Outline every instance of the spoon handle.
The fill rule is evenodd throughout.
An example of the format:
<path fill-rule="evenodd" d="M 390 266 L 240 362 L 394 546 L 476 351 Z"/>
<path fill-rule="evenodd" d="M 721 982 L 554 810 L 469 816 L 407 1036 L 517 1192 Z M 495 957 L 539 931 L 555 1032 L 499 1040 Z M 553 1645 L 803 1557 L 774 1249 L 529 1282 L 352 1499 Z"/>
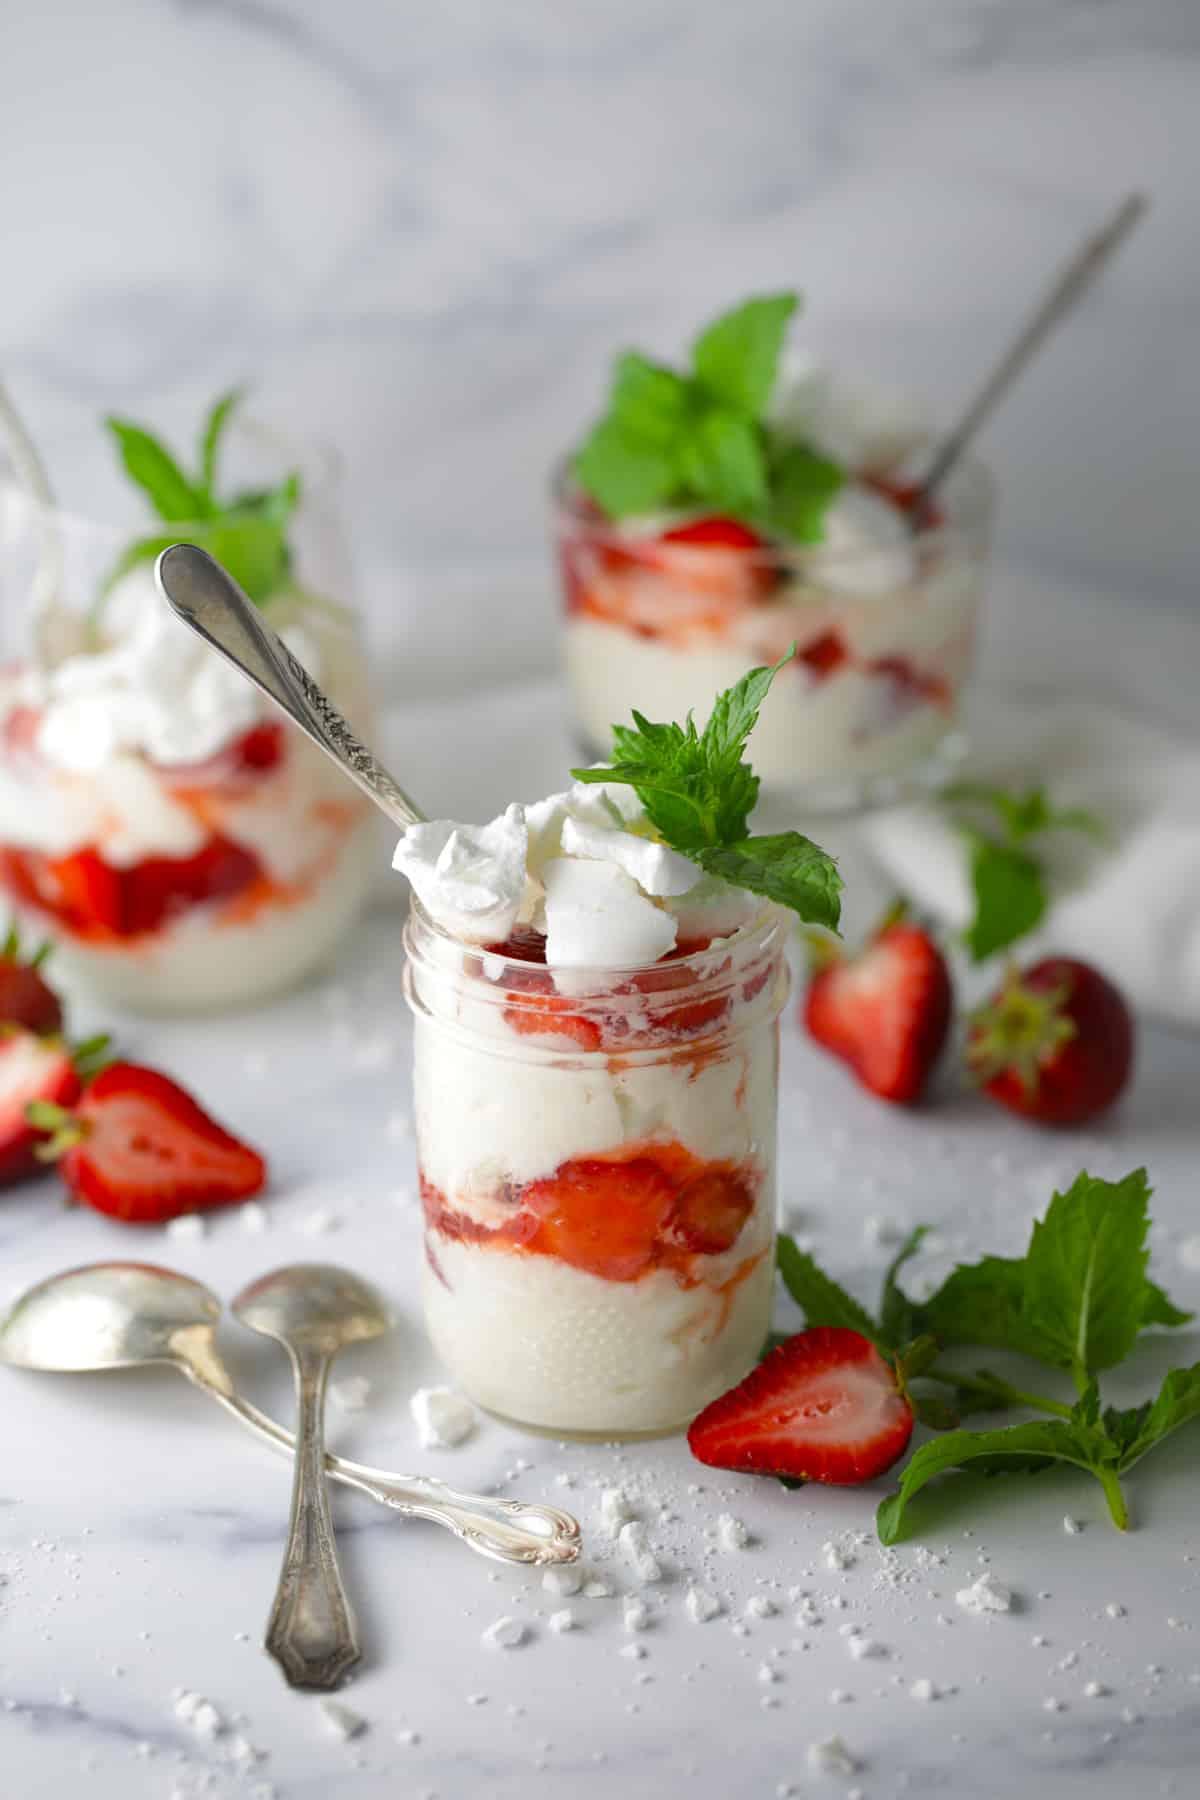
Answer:
<path fill-rule="evenodd" d="M 325 1478 L 323 1415 L 329 1356 L 299 1345 L 293 1353 L 298 1411 L 298 1422 L 291 1510 L 284 1560 L 264 1643 L 293 1687 L 329 1690 L 337 1686 L 344 1674 L 360 1660 L 361 1650 L 339 1570 Z"/>
<path fill-rule="evenodd" d="M 517 1565 L 541 1565 L 574 1561 L 579 1555 L 581 1536 L 578 1522 L 568 1513 L 546 1504 L 462 1493 L 433 1477 L 401 1476 L 326 1453 L 325 1464 L 327 1475 L 405 1516 L 423 1518 L 452 1531 L 466 1546 L 491 1559 Z M 197 1381 L 235 1417 L 274 1448 L 292 1455 L 295 1441 L 286 1430 L 237 1393 L 228 1394 L 204 1381 Z"/>
<path fill-rule="evenodd" d="M 161 552 L 156 565 L 157 584 L 175 615 L 265 693 L 401 830 L 424 817 L 372 752 L 357 737 L 348 723 L 227 572 L 211 555 L 194 545 L 180 543 Z"/>

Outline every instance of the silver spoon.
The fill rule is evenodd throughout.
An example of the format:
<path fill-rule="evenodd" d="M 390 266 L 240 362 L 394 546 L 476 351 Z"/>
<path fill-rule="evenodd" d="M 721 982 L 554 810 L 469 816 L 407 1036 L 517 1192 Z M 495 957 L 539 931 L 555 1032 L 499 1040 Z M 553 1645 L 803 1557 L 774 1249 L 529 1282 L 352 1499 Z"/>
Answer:
<path fill-rule="evenodd" d="M 238 1393 L 213 1341 L 222 1304 L 208 1288 L 188 1277 L 150 1264 L 112 1262 L 87 1265 L 55 1275 L 26 1291 L 0 1321 L 0 1363 L 33 1371 L 79 1373 L 157 1365 L 174 1367 L 274 1449 L 293 1454 L 294 1438 Z M 397 1475 L 328 1454 L 325 1467 L 332 1477 L 406 1517 L 422 1518 L 447 1528 L 474 1551 L 497 1561 L 521 1565 L 567 1563 L 579 1557 L 580 1526 L 568 1513 L 544 1504 L 463 1494 L 435 1478 Z"/>
<path fill-rule="evenodd" d="M 425 817 L 366 746 L 276 633 L 265 623 L 262 614 L 215 559 L 195 545 L 176 544 L 161 552 L 154 569 L 160 590 L 176 615 L 263 691 L 402 830 Z"/>
<path fill-rule="evenodd" d="M 297 1426 L 291 1511 L 282 1568 L 264 1642 L 293 1687 L 331 1689 L 361 1659 L 361 1647 L 339 1568 L 325 1472 L 324 1415 L 328 1375 L 335 1356 L 350 1345 L 383 1335 L 393 1326 L 391 1315 L 373 1288 L 348 1271 L 326 1264 L 299 1264 L 272 1271 L 242 1290 L 231 1303 L 235 1316 L 250 1329 L 275 1340 L 287 1350 L 294 1371 L 297 1403 Z"/>
<path fill-rule="evenodd" d="M 1056 278 L 972 398 L 954 429 L 945 437 L 908 508 L 913 530 L 920 528 L 932 498 L 991 413 L 1053 329 L 1071 311 L 1147 209 L 1149 202 L 1145 194 L 1130 193 L 1100 231 L 1087 239 Z"/>

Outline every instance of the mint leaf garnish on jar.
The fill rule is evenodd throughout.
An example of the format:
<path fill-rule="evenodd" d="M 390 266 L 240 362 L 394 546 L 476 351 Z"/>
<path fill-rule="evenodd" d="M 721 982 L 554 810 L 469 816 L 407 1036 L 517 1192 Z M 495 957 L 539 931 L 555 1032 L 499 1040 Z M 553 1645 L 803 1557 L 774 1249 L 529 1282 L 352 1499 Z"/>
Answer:
<path fill-rule="evenodd" d="M 287 532 L 301 493 L 300 475 L 292 470 L 274 488 L 237 490 L 222 498 L 217 489 L 219 457 L 226 428 L 243 399 L 242 389 L 233 389 L 219 397 L 207 414 L 200 431 L 196 474 L 189 475 L 168 447 L 150 431 L 126 419 L 110 416 L 104 422 L 114 437 L 125 473 L 143 491 L 158 518 L 181 529 L 154 533 L 134 540 L 118 558 L 102 584 L 101 599 L 133 568 L 151 560 L 182 536 L 208 551 L 227 568 L 252 601 L 262 606 L 287 582 L 292 564 Z"/>
<path fill-rule="evenodd" d="M 708 324 L 693 344 L 690 370 L 684 374 L 629 349 L 615 359 L 608 408 L 573 459 L 573 473 L 581 489 L 614 521 L 661 508 L 701 507 L 801 543 L 821 542 L 825 512 L 846 480 L 846 471 L 812 445 L 780 439 L 766 423 L 786 333 L 800 301 L 793 292 L 751 298 Z"/>
<path fill-rule="evenodd" d="M 690 714 L 685 723 L 656 724 L 634 710 L 632 727 L 614 726 L 614 753 L 610 765 L 572 770 L 573 778 L 586 783 L 618 783 L 633 786 L 652 825 L 670 847 L 682 853 L 706 872 L 792 909 L 803 922 L 838 929 L 842 881 L 833 858 L 797 831 L 760 836 L 750 835 L 749 820 L 758 796 L 759 780 L 742 754 L 776 673 L 795 655 L 795 645 L 773 666 L 755 668 L 718 696 L 702 732 Z"/>

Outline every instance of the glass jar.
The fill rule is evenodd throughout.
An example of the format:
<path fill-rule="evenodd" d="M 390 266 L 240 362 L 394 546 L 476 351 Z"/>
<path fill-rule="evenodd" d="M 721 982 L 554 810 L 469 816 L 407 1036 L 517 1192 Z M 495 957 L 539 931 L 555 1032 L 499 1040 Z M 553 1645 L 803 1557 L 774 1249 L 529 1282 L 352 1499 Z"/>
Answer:
<path fill-rule="evenodd" d="M 693 520 L 673 537 L 614 527 L 559 472 L 552 495 L 552 527 L 565 605 L 564 652 L 576 728 L 588 757 L 604 760 L 611 752 L 611 724 L 626 718 L 633 704 L 652 719 L 705 718 L 715 697 L 753 666 L 775 662 L 795 642 L 798 655 L 773 683 L 751 742 L 751 756 L 765 793 L 812 811 L 845 811 L 886 802 L 941 784 L 965 753 L 962 706 L 983 585 L 991 516 L 991 483 L 982 466 L 965 461 L 948 481 L 927 521 L 897 543 L 872 548 L 767 544 L 726 521 Z M 856 485 L 871 498 L 883 497 L 906 517 L 915 489 L 898 478 L 865 477 Z"/>
<path fill-rule="evenodd" d="M 122 558 L 146 526 L 101 522 L 42 507 L 0 467 L 0 888 L 30 933 L 55 941 L 55 978 L 106 1003 L 149 1012 L 209 1011 L 245 1005 L 292 985 L 328 957 L 354 924 L 373 881 L 378 843 L 372 811 L 312 744 L 171 615 L 154 587 L 152 555 L 123 568 Z M 262 609 L 350 719 L 369 726 L 368 682 L 334 502 L 331 464 L 301 462 L 301 499 L 287 530 L 291 566 Z M 243 485 L 273 485 L 298 460 L 290 450 L 248 423 L 230 429 L 227 457 Z M 153 527 L 165 539 L 204 539 L 204 529 L 180 523 Z"/>
<path fill-rule="evenodd" d="M 786 921 L 772 906 L 732 937 L 686 945 L 671 958 L 644 967 L 608 971 L 557 970 L 504 949 L 488 953 L 450 938 L 414 902 L 406 932 L 406 994 L 415 1017 L 415 1117 L 425 1235 L 422 1297 L 432 1342 L 457 1382 L 480 1405 L 519 1424 L 557 1433 L 614 1437 L 678 1430 L 753 1366 L 769 1330 L 774 1280 L 778 1018 L 787 996 Z"/>

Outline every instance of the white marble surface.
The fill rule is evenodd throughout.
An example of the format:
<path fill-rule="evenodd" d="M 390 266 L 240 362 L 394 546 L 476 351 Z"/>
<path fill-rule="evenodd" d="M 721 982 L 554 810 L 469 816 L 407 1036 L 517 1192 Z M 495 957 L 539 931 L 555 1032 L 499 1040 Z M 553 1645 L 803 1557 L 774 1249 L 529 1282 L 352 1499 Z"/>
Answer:
<path fill-rule="evenodd" d="M 600 1488 L 625 1480 L 676 1515 L 649 1528 L 666 1566 L 642 1660 L 624 1658 L 620 1600 L 555 1600 L 529 1574 L 495 1570 L 431 1528 L 407 1525 L 352 1495 L 337 1500 L 346 1573 L 365 1627 L 367 1662 L 344 1696 L 370 1723 L 350 1745 L 331 1738 L 312 1699 L 291 1695 L 257 1645 L 276 1575 L 287 1505 L 288 1471 L 170 1372 L 66 1378 L 0 1371 L 6 1446 L 0 1488 L 0 1764 L 13 1800 L 194 1800 L 512 1797 L 776 1796 L 785 1793 L 993 1800 L 1020 1785 L 1058 1800 L 1192 1793 L 1200 1743 L 1200 1534 L 1195 1503 L 1200 1435 L 1181 1435 L 1128 1481 L 1138 1528 L 1123 1540 L 1105 1522 L 1098 1488 L 1072 1476 L 965 1484 L 920 1511 L 921 1536 L 885 1562 L 872 1540 L 844 1574 L 823 1567 L 822 1546 L 836 1534 L 869 1529 L 878 1491 L 795 1491 L 697 1468 L 680 1443 L 565 1447 L 487 1421 L 460 1451 L 421 1453 L 406 1409 L 411 1388 L 433 1374 L 416 1307 L 419 1225 L 406 1120 L 409 1034 L 401 1009 L 396 927 L 380 921 L 330 984 L 238 1022 L 123 1027 L 127 1049 L 166 1062 L 272 1154 L 268 1232 L 250 1237 L 234 1215 L 214 1221 L 203 1242 L 185 1244 L 58 1208 L 52 1184 L 6 1196 L 0 1219 L 4 1282 L 15 1290 L 63 1266 L 120 1254 L 165 1261 L 207 1280 L 227 1299 L 244 1280 L 284 1260 L 327 1256 L 374 1274 L 400 1309 L 398 1336 L 345 1359 L 373 1382 L 369 1412 L 331 1418 L 337 1445 L 399 1468 L 426 1466 L 460 1483 L 555 1498 L 579 1511 L 597 1564 L 609 1556 L 597 1519 Z M 941 1222 L 946 1245 L 921 1273 L 956 1253 L 1017 1246 L 1053 1188 L 1084 1164 L 1110 1175 L 1147 1162 L 1156 1183 L 1155 1271 L 1178 1299 L 1200 1307 L 1200 1273 L 1183 1265 L 1180 1242 L 1195 1231 L 1195 1044 L 1147 1032 L 1137 1083 L 1118 1119 L 1087 1137 L 1044 1136 L 961 1095 L 930 1115 L 898 1115 L 861 1095 L 786 1025 L 781 1190 L 830 1268 L 868 1296 L 886 1254 L 863 1236 L 867 1216 Z M 265 1404 L 287 1406 L 282 1357 L 231 1322 L 221 1340 L 242 1381 Z M 1167 1361 L 1200 1355 L 1196 1332 L 1145 1345 L 1110 1393 L 1130 1402 L 1155 1384 Z M 1010 1616 L 968 1618 L 953 1596 L 985 1566 L 1017 1591 Z M 175 1687 L 201 1692 L 236 1726 L 209 1744 L 173 1717 Z M 812 1776 L 804 1751 L 837 1731 L 863 1762 L 854 1779 Z M 530 1625 L 530 1642 L 508 1653 L 482 1648 L 481 1630 L 507 1612 Z M 756 1540 L 743 1554 L 716 1554 L 710 1533 L 721 1510 L 743 1518 Z M 682 1613 L 689 1572 L 723 1599 L 725 1614 L 699 1627 Z M 839 1627 L 854 1622 L 881 1642 L 887 1657 L 854 1662 Z M 780 1597 L 781 1616 L 732 1629 L 754 1591 Z M 815 1593 L 825 1623 L 798 1629 L 788 1588 Z M 246 1773 L 230 1763 L 235 1732 L 266 1754 Z M 567 1603 L 580 1628 L 559 1638 L 546 1618 Z M 929 1704 L 909 1696 L 922 1677 L 951 1692 Z M 337 1222 L 328 1236 L 304 1230 L 320 1208 Z M 1065 1512 L 1085 1523 L 1080 1536 L 1063 1534 Z M 923 1569 L 916 1542 L 946 1561 Z M 757 1679 L 764 1660 L 779 1668 L 777 1683 Z"/>

